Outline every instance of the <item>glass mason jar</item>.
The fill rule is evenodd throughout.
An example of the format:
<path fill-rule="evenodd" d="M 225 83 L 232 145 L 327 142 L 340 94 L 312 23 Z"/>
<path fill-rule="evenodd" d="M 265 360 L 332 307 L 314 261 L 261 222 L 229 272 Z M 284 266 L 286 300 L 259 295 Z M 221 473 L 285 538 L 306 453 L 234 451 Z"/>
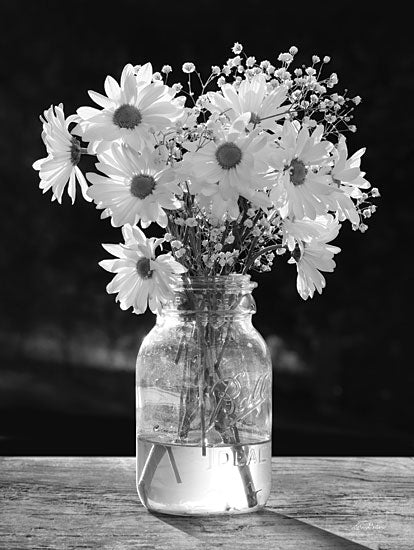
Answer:
<path fill-rule="evenodd" d="M 246 275 L 182 278 L 175 288 L 173 296 L 157 317 L 156 324 L 143 341 L 137 357 L 136 385 L 137 459 L 137 490 L 143 505 L 152 511 L 168 514 L 186 515 L 230 514 L 256 511 L 264 506 L 270 494 L 271 484 L 272 371 L 270 355 L 266 343 L 252 324 L 252 315 L 256 310 L 251 292 L 257 285 Z"/>

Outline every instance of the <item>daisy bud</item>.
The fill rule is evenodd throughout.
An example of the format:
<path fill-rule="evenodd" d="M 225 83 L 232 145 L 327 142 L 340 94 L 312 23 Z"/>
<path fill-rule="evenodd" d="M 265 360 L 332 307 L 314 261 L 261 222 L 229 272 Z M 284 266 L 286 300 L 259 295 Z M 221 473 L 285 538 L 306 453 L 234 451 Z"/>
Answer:
<path fill-rule="evenodd" d="M 289 48 L 289 53 L 293 56 L 297 54 L 298 50 L 299 49 L 295 46 L 293 46 Z"/>
<path fill-rule="evenodd" d="M 249 228 L 253 227 L 253 223 L 251 219 L 248 219 L 244 221 L 244 226 L 248 228 Z"/>
<path fill-rule="evenodd" d="M 229 234 L 225 240 L 226 243 L 228 244 L 232 244 L 234 242 L 235 238 L 233 234 Z"/>
<path fill-rule="evenodd" d="M 226 82 L 225 78 L 222 76 L 218 79 L 217 83 L 219 87 L 222 87 Z"/>
<path fill-rule="evenodd" d="M 190 62 L 187 62 L 182 65 L 182 71 L 187 74 L 189 74 L 195 71 L 195 67 L 194 63 Z"/>
<path fill-rule="evenodd" d="M 172 248 L 176 248 L 177 249 L 182 248 L 182 246 L 183 246 L 181 241 L 177 240 L 173 240 L 172 242 L 171 240 L 171 246 Z"/>
<path fill-rule="evenodd" d="M 324 56 L 323 61 L 325 63 L 329 63 L 331 59 L 329 56 Z"/>
<path fill-rule="evenodd" d="M 276 255 L 283 255 L 286 251 L 286 249 L 284 248 L 279 248 L 277 249 L 276 250 Z"/>
<path fill-rule="evenodd" d="M 167 74 L 171 73 L 172 71 L 172 67 L 169 65 L 164 65 L 161 70 L 162 73 Z"/>
<path fill-rule="evenodd" d="M 361 97 L 359 96 L 355 96 L 352 101 L 353 101 L 355 105 L 358 105 L 361 101 Z"/>
<path fill-rule="evenodd" d="M 154 74 L 153 72 L 152 80 L 153 82 L 157 81 L 161 81 L 162 80 L 162 76 L 160 72 L 155 72 Z"/>
<path fill-rule="evenodd" d="M 373 187 L 375 188 L 372 188 L 371 192 L 371 196 L 375 198 L 376 197 L 380 197 L 380 193 L 378 189 L 378 188 Z"/>
<path fill-rule="evenodd" d="M 211 68 L 213 76 L 214 75 L 219 75 L 221 71 L 220 72 L 220 67 L 218 66 L 212 66 Z"/>
<path fill-rule="evenodd" d="M 316 64 L 320 62 L 320 58 L 316 55 L 313 55 L 312 57 L 312 61 L 315 65 Z"/>

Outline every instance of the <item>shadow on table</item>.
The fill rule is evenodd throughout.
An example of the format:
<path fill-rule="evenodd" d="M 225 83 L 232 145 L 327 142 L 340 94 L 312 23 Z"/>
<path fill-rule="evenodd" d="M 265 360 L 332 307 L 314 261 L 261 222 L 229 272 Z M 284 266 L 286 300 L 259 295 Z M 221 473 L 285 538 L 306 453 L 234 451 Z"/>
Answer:
<path fill-rule="evenodd" d="M 213 516 L 200 518 L 192 517 L 169 516 L 160 514 L 153 514 L 163 522 L 193 537 L 203 543 L 210 544 L 212 548 L 250 548 L 255 547 L 272 550 L 310 550 L 314 548 L 320 550 L 365 550 L 369 547 L 361 545 L 299 520 L 291 518 L 271 510 L 267 509 L 248 515 L 237 515 L 229 517 Z"/>

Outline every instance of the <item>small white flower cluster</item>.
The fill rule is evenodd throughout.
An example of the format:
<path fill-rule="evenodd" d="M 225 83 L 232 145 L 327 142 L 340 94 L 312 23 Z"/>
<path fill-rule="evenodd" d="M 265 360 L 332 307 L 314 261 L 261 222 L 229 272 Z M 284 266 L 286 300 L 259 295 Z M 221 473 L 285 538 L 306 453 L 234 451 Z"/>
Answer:
<path fill-rule="evenodd" d="M 245 78 L 250 79 L 259 74 L 263 74 L 269 89 L 279 88 L 281 84 L 287 88 L 287 101 L 291 103 L 290 116 L 296 120 L 300 120 L 303 124 L 315 125 L 320 121 L 325 123 L 325 135 L 334 134 L 338 135 L 342 132 L 347 131 L 356 132 L 356 127 L 351 123 L 353 107 L 361 102 L 360 95 L 352 98 L 328 91 L 339 83 L 338 76 L 334 72 L 322 78 L 323 67 L 330 62 L 330 56 L 324 56 L 322 60 L 316 55 L 312 55 L 312 64 L 306 65 L 290 70 L 290 66 L 294 61 L 295 56 L 298 52 L 298 48 L 292 46 L 289 51 L 278 55 L 277 60 L 280 64 L 279 68 L 267 60 L 257 61 L 255 57 L 249 57 L 244 53 L 242 45 L 236 43 L 231 51 L 236 54 L 234 58 L 229 58 L 222 68 L 214 67 L 214 75 L 219 77 L 217 82 L 219 87 L 223 86 L 230 80 L 235 89 L 239 87 Z"/>
<path fill-rule="evenodd" d="M 240 43 L 234 43 L 232 55 L 222 66 L 212 65 L 210 75 L 204 82 L 194 62 L 188 61 L 181 66 L 188 83 L 166 84 L 174 68 L 167 64 L 155 73 L 150 63 L 124 66 L 119 83 L 109 75 L 104 82 L 105 95 L 89 90 L 89 95 L 98 107 L 80 107 L 76 114 L 65 119 L 62 106 L 48 109 L 42 118 L 44 139 L 48 156 L 33 164 L 40 174 L 42 191 L 52 190 L 52 197 L 60 202 L 65 186 L 74 201 L 77 180 L 86 199 L 92 200 L 114 227 L 123 227 L 124 245 L 104 245 L 118 259 L 101 264 L 116 274 L 107 291 L 117 293 L 121 306 L 142 313 L 148 304 L 156 312 L 168 298 L 168 291 L 181 274 L 210 276 L 271 270 L 279 255 L 297 266 L 297 291 L 305 299 L 322 290 L 326 283 L 322 273 L 332 271 L 335 265 L 333 258 L 341 249 L 328 243 L 337 236 L 342 223 L 348 220 L 353 229 L 366 232 L 368 220 L 377 208 L 370 200 L 379 196 L 378 190 L 370 185 L 360 167 L 364 148 L 349 156 L 344 131 L 355 131 L 352 111 L 362 100 L 332 91 L 339 81 L 335 72 L 322 75 L 331 58 L 313 55 L 310 64 L 292 68 L 298 49 L 294 46 L 279 54 L 274 63 L 248 56 Z M 89 188 L 78 165 L 82 154 L 96 155 L 98 173 L 88 173 Z M 147 228 L 153 222 L 166 230 L 163 239 L 148 239 L 138 227 Z M 155 255 L 158 247 L 170 249 L 168 253 Z"/>

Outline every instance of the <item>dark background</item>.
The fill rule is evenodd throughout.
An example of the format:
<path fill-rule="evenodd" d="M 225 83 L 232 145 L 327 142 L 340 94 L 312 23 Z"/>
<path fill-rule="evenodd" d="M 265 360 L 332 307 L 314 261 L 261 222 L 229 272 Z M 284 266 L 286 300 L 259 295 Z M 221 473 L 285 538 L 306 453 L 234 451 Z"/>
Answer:
<path fill-rule="evenodd" d="M 364 101 L 356 110 L 357 133 L 348 136 L 350 152 L 367 146 L 362 165 L 372 185 L 380 188 L 379 208 L 365 236 L 351 231 L 347 223 L 335 243 L 343 249 L 323 294 L 303 303 L 295 291 L 295 269 L 282 260 L 271 274 L 258 276 L 256 325 L 271 346 L 275 374 L 274 403 L 275 423 L 273 453 L 280 455 L 401 455 L 414 453 L 413 419 L 414 383 L 412 357 L 412 246 L 413 162 L 412 114 L 414 91 L 414 56 L 408 15 L 395 1 L 389 10 L 357 3 L 310 3 L 306 9 L 297 3 L 245 1 L 144 2 L 121 0 L 111 3 L 73 0 L 69 2 L 0 2 L 0 208 L 0 454 L 134 454 L 134 361 L 141 339 L 155 321 L 151 313 L 140 317 L 121 311 L 104 289 L 110 278 L 96 263 L 107 256 L 99 243 L 121 241 L 120 231 L 112 228 L 108 220 L 101 221 L 94 207 L 78 198 L 74 208 L 66 195 L 62 207 L 38 190 L 38 175 L 30 168 L 34 160 L 44 156 L 38 115 L 51 104 L 64 103 L 66 115 L 82 105 L 92 105 L 86 90 L 102 91 L 107 73 L 118 79 L 124 64 L 152 62 L 156 71 L 167 63 L 174 67 L 171 83 L 182 80 L 181 63 L 193 60 L 206 76 L 212 65 L 222 65 L 231 54 L 234 41 L 242 42 L 248 55 L 276 63 L 277 55 L 295 44 L 299 48 L 297 63 L 309 63 L 312 54 L 332 56 L 327 70 L 339 73 L 338 93 L 348 87 L 350 96 L 361 95 Z M 84 162 L 81 166 L 86 172 L 93 167 Z"/>

